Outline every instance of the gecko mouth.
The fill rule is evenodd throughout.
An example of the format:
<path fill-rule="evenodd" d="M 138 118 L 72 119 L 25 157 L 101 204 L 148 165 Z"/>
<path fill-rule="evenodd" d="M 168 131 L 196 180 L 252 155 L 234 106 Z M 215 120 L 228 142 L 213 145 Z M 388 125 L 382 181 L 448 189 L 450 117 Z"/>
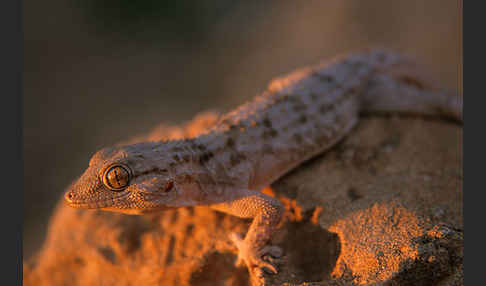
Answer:
<path fill-rule="evenodd" d="M 70 206 L 76 208 L 81 208 L 90 209 L 101 208 L 112 207 L 116 205 L 118 199 L 124 198 L 125 197 L 129 195 L 129 193 L 122 194 L 108 199 L 102 200 L 98 200 L 82 201 L 74 199 L 72 193 L 68 191 L 65 195 L 65 200 L 68 204 Z"/>

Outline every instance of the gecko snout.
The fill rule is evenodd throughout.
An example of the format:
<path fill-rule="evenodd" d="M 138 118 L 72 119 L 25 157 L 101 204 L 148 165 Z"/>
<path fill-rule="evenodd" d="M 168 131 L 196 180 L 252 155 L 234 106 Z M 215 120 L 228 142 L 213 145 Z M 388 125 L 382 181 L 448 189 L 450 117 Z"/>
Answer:
<path fill-rule="evenodd" d="M 72 207 L 79 207 L 80 204 L 79 199 L 73 191 L 69 191 L 65 193 L 64 198 L 67 204 Z"/>

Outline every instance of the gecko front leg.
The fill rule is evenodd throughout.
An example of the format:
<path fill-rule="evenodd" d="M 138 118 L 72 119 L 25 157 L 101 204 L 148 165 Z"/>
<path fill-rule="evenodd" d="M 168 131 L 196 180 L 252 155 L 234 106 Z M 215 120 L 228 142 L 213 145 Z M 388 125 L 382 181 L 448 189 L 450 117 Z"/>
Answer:
<path fill-rule="evenodd" d="M 230 238 L 235 244 L 239 251 L 238 256 L 237 264 L 243 262 L 247 265 L 250 275 L 260 279 L 263 275 L 263 268 L 277 274 L 277 268 L 274 261 L 265 261 L 263 257 L 279 258 L 283 251 L 278 247 L 267 244 L 276 230 L 282 217 L 284 210 L 283 206 L 277 199 L 259 192 L 250 190 L 243 189 L 234 191 L 236 199 L 212 205 L 209 207 L 242 218 L 253 218 L 252 223 L 245 237 L 235 233 L 232 233 Z"/>

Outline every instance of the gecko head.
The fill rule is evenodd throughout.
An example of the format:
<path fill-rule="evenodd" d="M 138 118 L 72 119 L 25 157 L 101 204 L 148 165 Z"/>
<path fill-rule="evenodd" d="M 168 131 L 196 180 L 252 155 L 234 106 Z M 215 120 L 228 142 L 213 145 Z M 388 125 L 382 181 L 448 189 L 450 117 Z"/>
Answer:
<path fill-rule="evenodd" d="M 165 160 L 163 152 L 157 158 L 158 152 L 154 151 L 161 143 L 140 143 L 121 147 L 105 148 L 94 154 L 90 161 L 89 166 L 81 176 L 70 185 L 64 196 L 67 203 L 72 207 L 97 209 L 134 214 L 140 214 L 179 206 L 182 189 L 177 179 L 173 174 L 169 160 Z M 168 166 L 164 166 L 162 162 L 166 162 Z"/>

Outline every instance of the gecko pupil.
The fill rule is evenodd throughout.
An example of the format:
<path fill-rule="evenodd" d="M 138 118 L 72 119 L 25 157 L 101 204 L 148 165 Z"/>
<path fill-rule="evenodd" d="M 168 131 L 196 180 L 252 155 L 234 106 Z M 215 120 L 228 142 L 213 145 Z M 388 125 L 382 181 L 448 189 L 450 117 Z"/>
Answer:
<path fill-rule="evenodd" d="M 103 178 L 103 182 L 107 188 L 114 191 L 118 191 L 123 189 L 129 185 L 130 175 L 130 173 L 127 167 L 120 165 L 115 165 L 107 168 L 104 174 Z"/>

